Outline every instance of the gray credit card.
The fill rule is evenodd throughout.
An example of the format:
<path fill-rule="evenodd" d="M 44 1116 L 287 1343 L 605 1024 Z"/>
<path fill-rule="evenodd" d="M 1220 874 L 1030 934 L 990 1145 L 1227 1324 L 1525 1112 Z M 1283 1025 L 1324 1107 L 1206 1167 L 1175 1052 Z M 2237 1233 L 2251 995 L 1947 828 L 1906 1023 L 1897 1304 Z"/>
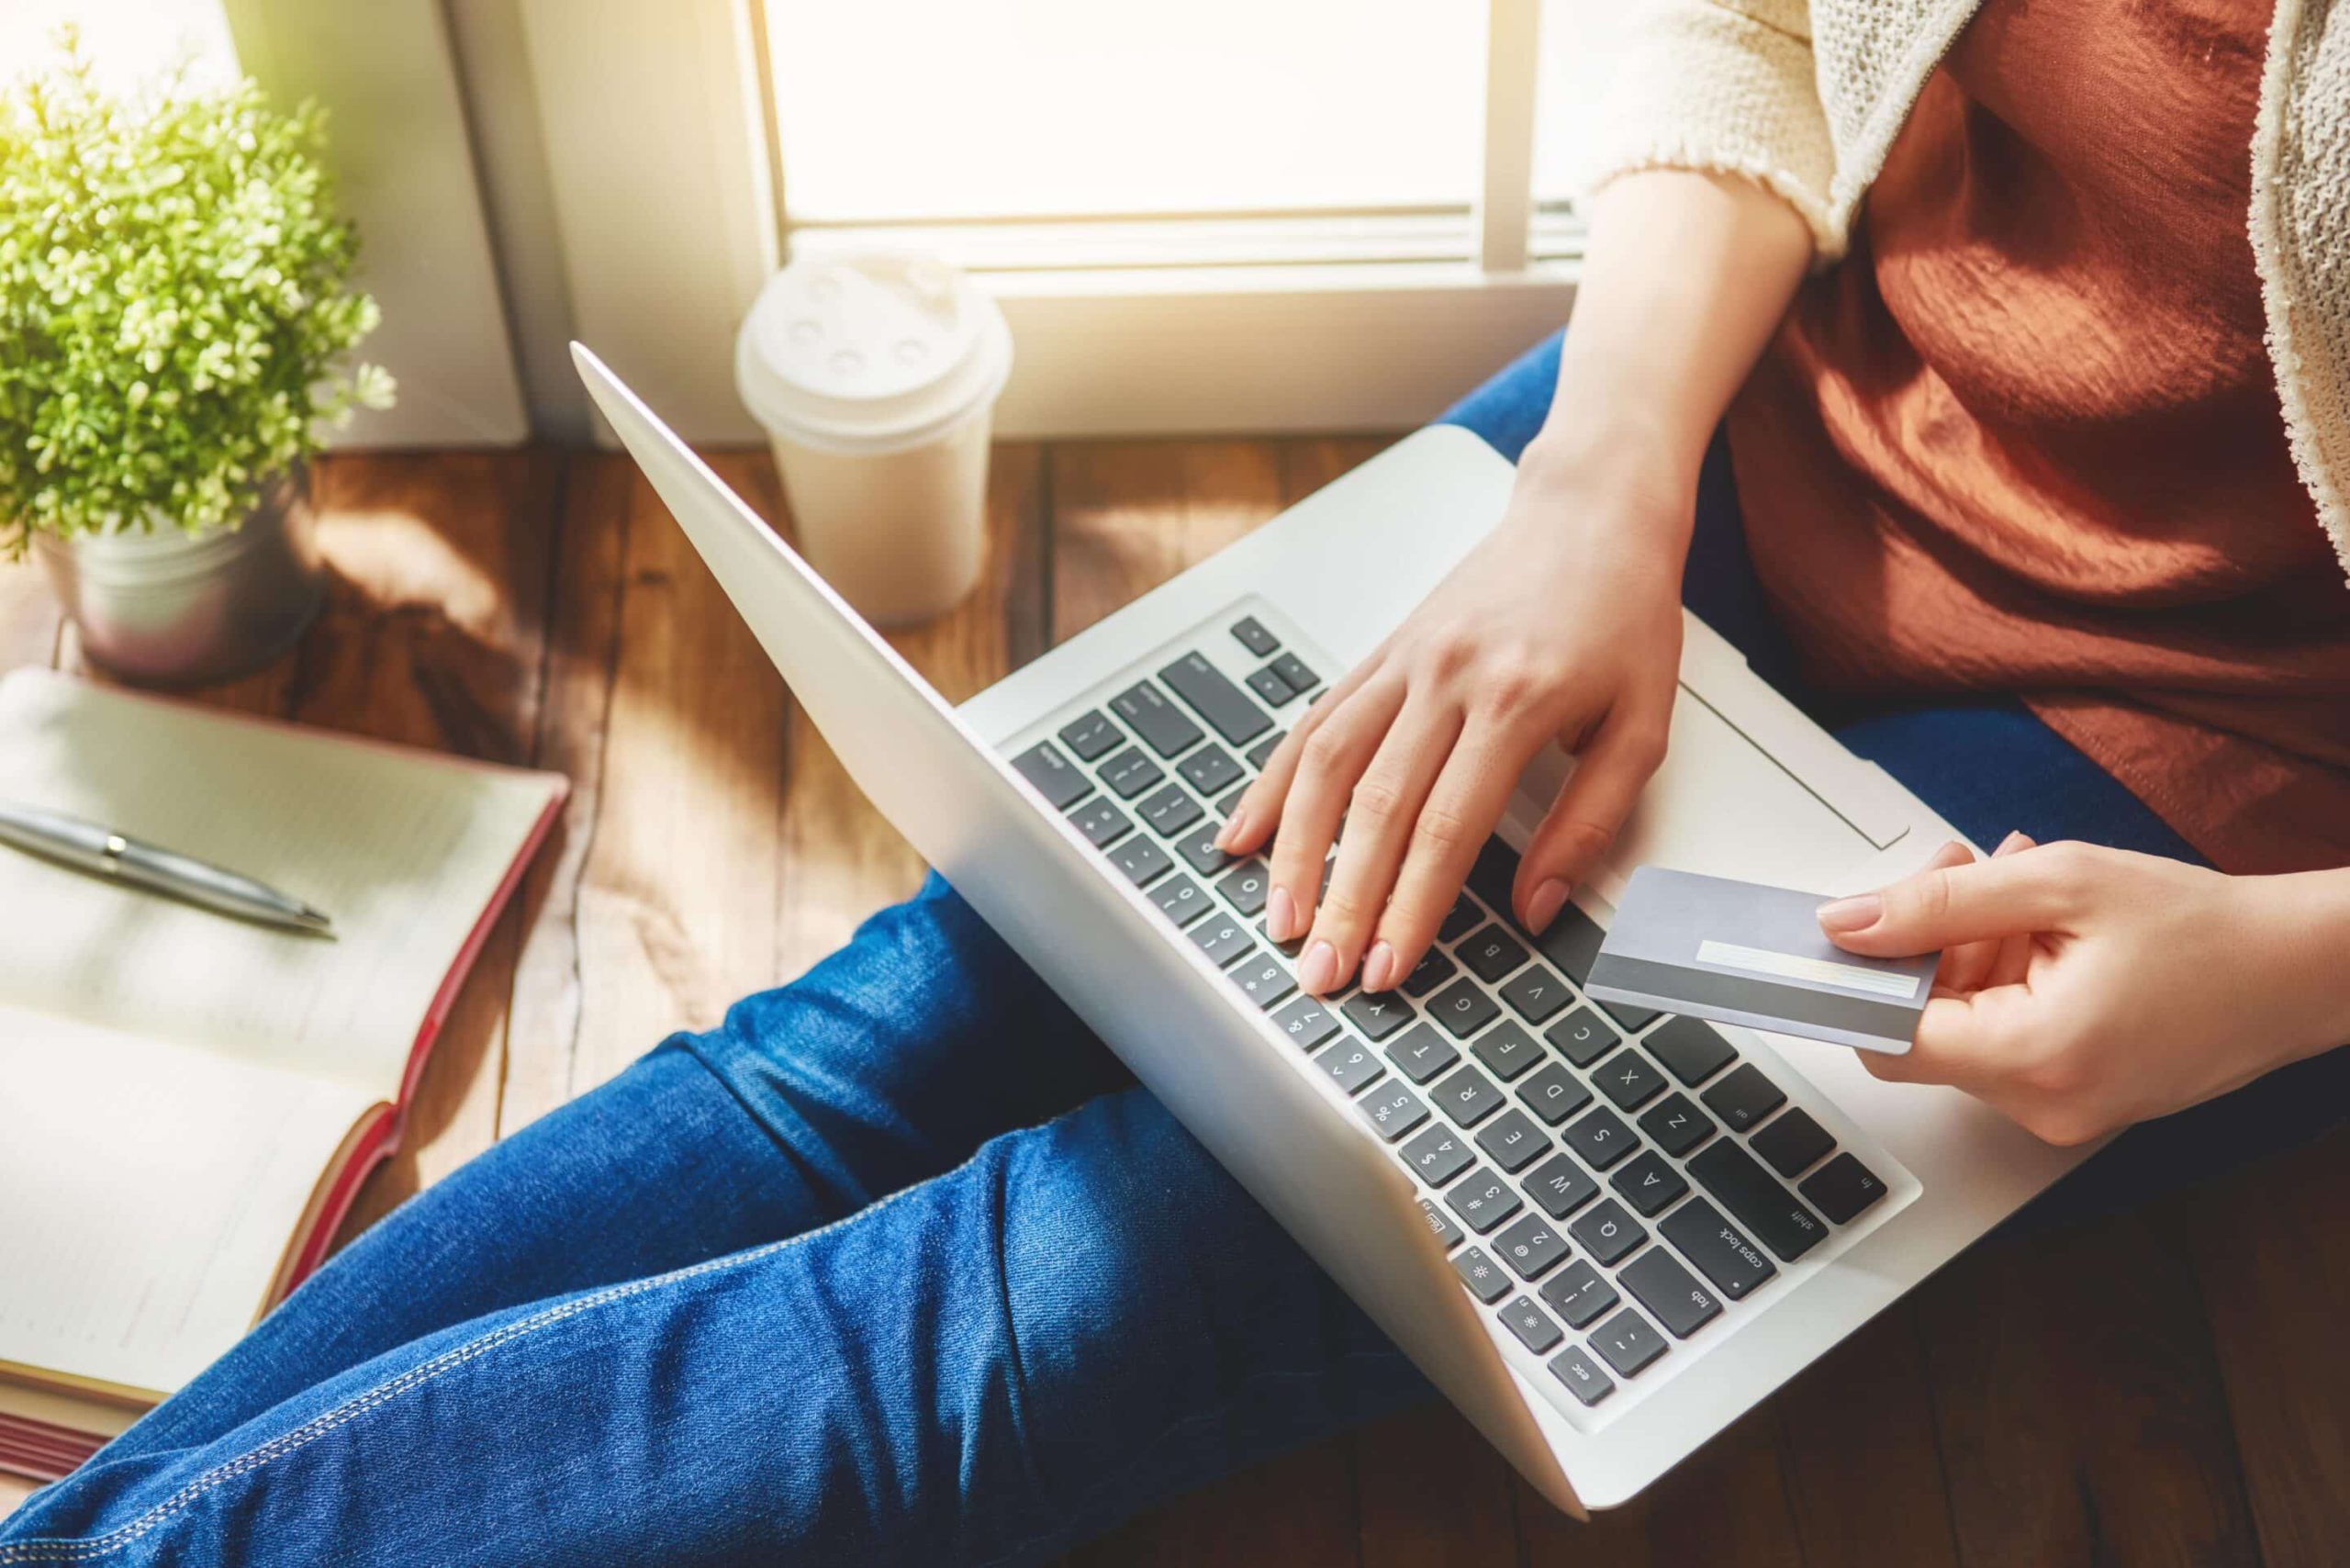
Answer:
<path fill-rule="evenodd" d="M 1939 954 L 1887 960 L 1852 955 L 1828 941 L 1816 918 L 1823 895 L 1643 866 L 1633 873 L 1583 988 L 1594 997 L 1869 1049 L 1906 1054 L 1930 991 Z"/>

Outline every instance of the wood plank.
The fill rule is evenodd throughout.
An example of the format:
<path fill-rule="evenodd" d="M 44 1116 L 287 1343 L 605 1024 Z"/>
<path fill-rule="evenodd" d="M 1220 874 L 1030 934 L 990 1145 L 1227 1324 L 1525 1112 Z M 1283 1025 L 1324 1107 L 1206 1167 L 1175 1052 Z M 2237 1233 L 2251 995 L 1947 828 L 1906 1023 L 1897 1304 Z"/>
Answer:
<path fill-rule="evenodd" d="M 1872 1568 L 1893 1562 L 1908 1568 L 1957 1568 L 1955 1537 L 1941 1462 L 1932 1395 L 1912 1308 L 1904 1301 L 1888 1309 L 1805 1372 L 1775 1397 L 1792 1507 L 1808 1568 Z"/>
<path fill-rule="evenodd" d="M 1516 1476 L 1503 1459 L 1452 1406 L 1439 1402 L 1359 1428 L 1348 1439 L 1359 1497 L 1357 1551 L 1363 1568 L 1485 1568 L 1519 1560 L 1519 1497 Z M 1529 1493 L 1527 1501 L 1546 1510 L 1550 1506 Z"/>
<path fill-rule="evenodd" d="M 2186 1239 L 2211 1327 L 2262 1555 L 2268 1568 L 2332 1568 L 2344 1561 L 2350 1532 L 2350 1350 L 2344 1350 L 2344 1324 L 2350 1321 L 2350 1251 L 2342 1243 L 2342 1217 L 2350 1211 L 2350 1128 L 2341 1128 L 2304 1149 L 2253 1166 L 2163 1209 Z"/>
<path fill-rule="evenodd" d="M 1521 1480 L 1519 1515 L 1528 1568 L 1677 1568 L 1687 1562 L 1745 1568 L 1797 1568 L 1806 1561 L 1789 1505 L 1775 1415 L 1766 1406 L 1751 1411 L 1625 1507 L 1597 1513 L 1587 1522 L 1575 1521 L 1551 1508 Z"/>
<path fill-rule="evenodd" d="M 2144 1215 L 2128 1215 L 1973 1249 L 1923 1286 L 1917 1298 L 1959 1552 L 1962 1563 L 2253 1565 L 2260 1561 L 2199 1296 L 2187 1262 Z"/>

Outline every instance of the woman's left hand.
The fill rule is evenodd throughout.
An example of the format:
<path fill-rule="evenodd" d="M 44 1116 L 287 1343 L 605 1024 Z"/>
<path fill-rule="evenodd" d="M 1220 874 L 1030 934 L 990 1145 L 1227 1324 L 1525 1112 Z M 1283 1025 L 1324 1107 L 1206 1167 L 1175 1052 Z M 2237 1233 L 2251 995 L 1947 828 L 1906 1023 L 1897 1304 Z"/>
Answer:
<path fill-rule="evenodd" d="M 1935 985 L 1908 1055 L 1863 1052 L 1865 1066 L 1880 1079 L 1951 1084 L 1979 1096 L 2049 1143 L 2075 1145 L 2235 1089 L 2276 1067 L 2350 1041 L 2350 870 L 2263 877 L 2231 876 L 2170 859 L 2067 842 L 2037 846 L 2017 834 L 1986 860 L 1952 844 L 1916 875 L 1874 892 L 1822 905 L 1820 925 L 1836 944 L 1857 954 L 1888 958 L 1944 949 Z"/>

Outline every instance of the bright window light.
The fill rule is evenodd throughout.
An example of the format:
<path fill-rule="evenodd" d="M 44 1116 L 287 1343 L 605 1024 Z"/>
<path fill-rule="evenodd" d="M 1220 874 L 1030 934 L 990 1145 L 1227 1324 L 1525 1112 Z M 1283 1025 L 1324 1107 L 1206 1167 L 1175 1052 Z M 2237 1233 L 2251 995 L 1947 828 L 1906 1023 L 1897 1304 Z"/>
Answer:
<path fill-rule="evenodd" d="M 57 59 L 53 38 L 60 23 L 73 22 L 100 82 L 112 91 L 128 93 L 185 59 L 198 82 L 217 83 L 234 78 L 237 56 L 220 0 L 0 0 L 0 90 L 28 69 L 43 67 Z"/>
<path fill-rule="evenodd" d="M 1472 202 L 1479 179 L 1484 6 L 1461 0 L 1186 0 L 1183 5 L 1141 6 L 1087 0 L 766 0 L 788 215 L 793 222 L 866 223 L 892 220 L 1462 207 Z"/>

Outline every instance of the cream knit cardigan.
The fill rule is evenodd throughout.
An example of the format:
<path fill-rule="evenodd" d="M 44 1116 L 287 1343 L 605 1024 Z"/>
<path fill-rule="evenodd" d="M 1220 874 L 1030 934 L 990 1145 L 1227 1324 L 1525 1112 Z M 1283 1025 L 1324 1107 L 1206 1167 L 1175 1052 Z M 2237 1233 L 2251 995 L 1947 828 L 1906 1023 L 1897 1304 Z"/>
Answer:
<path fill-rule="evenodd" d="M 1844 253 L 1855 211 L 1927 79 L 1979 5 L 1969 0 L 1579 0 L 1569 57 L 1581 79 L 1569 98 L 1576 123 L 1567 142 L 1583 189 L 1639 168 L 1690 168 L 1747 176 L 1787 200 L 1809 224 L 1822 264 Z M 2247 221 L 2264 297 L 2268 347 L 2296 465 L 2348 577 L 2350 573 L 2350 2 L 2277 0 L 2252 146 L 2252 194 Z"/>

